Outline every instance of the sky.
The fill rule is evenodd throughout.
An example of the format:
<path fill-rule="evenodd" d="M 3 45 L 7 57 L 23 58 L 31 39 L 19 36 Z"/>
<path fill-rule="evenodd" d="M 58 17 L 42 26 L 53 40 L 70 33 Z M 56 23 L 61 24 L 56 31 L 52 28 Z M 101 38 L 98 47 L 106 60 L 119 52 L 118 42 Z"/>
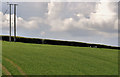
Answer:
<path fill-rule="evenodd" d="M 103 0 L 99 1 L 101 2 L 18 2 L 19 5 L 17 7 L 17 36 L 31 37 L 34 38 L 55 39 L 60 40 L 76 41 L 90 43 L 106 44 L 107 45 L 118 46 L 118 3 L 116 2 L 102 2 Z M 0 35 L 8 35 L 9 33 L 9 22 L 8 24 L 9 18 L 9 9 L 8 12 L 5 14 L 4 15 L 5 12 L 8 8 L 7 3 L 2 3 L 2 11 L 0 11 L 0 15 L 2 16 L 2 34 Z"/>

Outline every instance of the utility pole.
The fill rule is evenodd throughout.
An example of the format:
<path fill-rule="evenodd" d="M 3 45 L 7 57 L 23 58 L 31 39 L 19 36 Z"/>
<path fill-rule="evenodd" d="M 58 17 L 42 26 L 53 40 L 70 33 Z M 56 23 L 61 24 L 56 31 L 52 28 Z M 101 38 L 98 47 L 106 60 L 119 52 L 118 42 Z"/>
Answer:
<path fill-rule="evenodd" d="M 10 16 L 9 14 L 10 18 L 9 16 L 10 20 L 9 18 L 9 24 L 10 28 L 9 33 L 10 33 L 9 40 L 11 43 L 11 8 L 12 4 L 9 4 L 10 10 L 9 9 Z"/>
<path fill-rule="evenodd" d="M 14 42 L 16 42 L 16 5 L 18 4 L 14 4 Z"/>
<path fill-rule="evenodd" d="M 11 4 L 9 4 L 10 9 L 10 13 L 9 11 L 10 15 L 9 19 L 10 17 L 9 24 L 9 29 L 10 27 L 9 32 L 10 34 L 9 39 L 10 43 L 12 41 L 11 38 L 11 30 L 12 32 L 11 27 L 12 27 L 11 24 L 12 19 L 11 18 L 12 14 L 11 16 L 11 11 L 12 5 L 14 6 L 14 13 L 13 11 L 14 15 L 14 18 L 13 16 L 14 20 L 13 23 L 14 21 L 14 42 L 16 42 L 16 10 L 17 4 Z"/>

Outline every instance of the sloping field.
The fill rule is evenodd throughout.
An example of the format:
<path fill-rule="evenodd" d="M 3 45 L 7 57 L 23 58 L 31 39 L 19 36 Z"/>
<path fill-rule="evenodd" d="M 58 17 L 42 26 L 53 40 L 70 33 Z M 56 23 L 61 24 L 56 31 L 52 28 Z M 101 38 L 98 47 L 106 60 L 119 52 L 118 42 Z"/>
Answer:
<path fill-rule="evenodd" d="M 118 50 L 106 49 L 98 48 L 80 47 L 66 46 L 52 45 L 48 45 L 42 44 L 44 45 L 38 44 L 21 43 L 15 42 L 17 43 L 11 42 L 7 42 L 3 41 L 2 47 L 3 47 L 2 53 L 3 59 L 3 63 L 2 63 L 5 68 L 3 70 L 3 74 L 22 75 L 61 75 L 117 75 L 118 73 Z M 7 73 L 6 71 L 7 69 Z"/>

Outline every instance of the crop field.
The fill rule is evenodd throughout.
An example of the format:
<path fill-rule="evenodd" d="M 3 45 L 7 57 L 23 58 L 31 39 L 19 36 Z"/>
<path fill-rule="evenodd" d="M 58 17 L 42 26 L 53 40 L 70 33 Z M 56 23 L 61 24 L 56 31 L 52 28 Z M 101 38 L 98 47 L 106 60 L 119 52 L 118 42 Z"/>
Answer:
<path fill-rule="evenodd" d="M 95 48 L 85 47 L 64 46 L 56 45 L 38 44 L 22 43 L 16 42 L 9 42 L 3 41 L 2 44 L 2 56 L 3 74 L 6 75 L 118 75 L 118 50 L 112 49 Z"/>

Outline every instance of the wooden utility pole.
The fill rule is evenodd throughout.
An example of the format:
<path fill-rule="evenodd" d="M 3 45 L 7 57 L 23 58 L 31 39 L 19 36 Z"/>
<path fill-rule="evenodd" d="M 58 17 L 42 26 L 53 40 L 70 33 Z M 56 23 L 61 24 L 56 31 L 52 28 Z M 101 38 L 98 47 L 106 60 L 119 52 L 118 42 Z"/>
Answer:
<path fill-rule="evenodd" d="M 18 4 L 14 4 L 14 42 L 16 42 L 16 5 Z"/>
<path fill-rule="evenodd" d="M 11 8 L 12 4 L 9 4 L 10 9 L 9 12 L 10 13 L 9 18 L 10 18 L 9 21 L 9 30 L 10 28 L 9 33 L 10 33 L 9 40 L 11 43 Z"/>

